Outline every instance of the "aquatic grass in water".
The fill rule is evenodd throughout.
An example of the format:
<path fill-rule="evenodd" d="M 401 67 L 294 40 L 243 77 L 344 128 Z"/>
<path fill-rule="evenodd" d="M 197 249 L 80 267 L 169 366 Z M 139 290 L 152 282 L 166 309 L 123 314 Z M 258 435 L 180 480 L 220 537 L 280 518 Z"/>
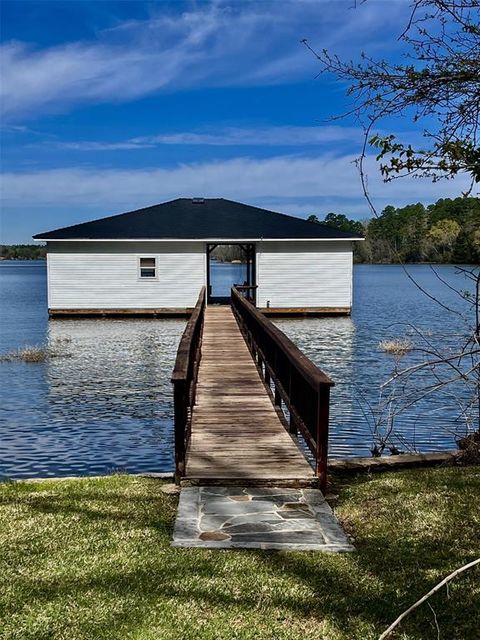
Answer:
<path fill-rule="evenodd" d="M 70 352 L 66 351 L 65 346 L 71 342 L 70 338 L 66 337 L 54 341 L 50 344 L 43 346 L 44 345 L 24 346 L 16 351 L 0 355 L 0 362 L 6 362 L 21 361 L 29 363 L 38 363 L 43 362 L 50 358 L 65 357 L 71 356 Z"/>
<path fill-rule="evenodd" d="M 411 351 L 413 347 L 412 343 L 408 340 L 394 339 L 384 340 L 379 343 L 379 350 L 396 356 L 401 356 L 405 355 Z"/>
<path fill-rule="evenodd" d="M 22 360 L 26 362 L 39 362 L 43 361 L 47 358 L 48 352 L 46 348 L 38 347 L 25 347 L 17 353 L 17 357 Z"/>
<path fill-rule="evenodd" d="M 43 362 L 47 357 L 47 350 L 45 347 L 37 346 L 26 346 L 16 351 L 5 354 L 0 355 L 0 362 L 11 362 L 17 360 L 21 360 L 25 362 Z"/>

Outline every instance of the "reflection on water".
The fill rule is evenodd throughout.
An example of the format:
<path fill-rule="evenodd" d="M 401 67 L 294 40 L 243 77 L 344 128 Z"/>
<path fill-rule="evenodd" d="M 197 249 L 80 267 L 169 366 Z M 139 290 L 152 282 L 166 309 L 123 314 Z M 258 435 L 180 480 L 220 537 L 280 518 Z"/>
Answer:
<path fill-rule="evenodd" d="M 185 322 L 177 320 L 52 320 L 48 327 L 48 343 L 56 345 L 61 341 L 63 355 L 38 364 L 6 363 L 2 365 L 4 374 L 9 377 L 9 392 L 2 406 L 6 427 L 0 456 L 1 475 L 19 477 L 36 475 L 103 474 L 119 468 L 134 472 L 172 470 L 172 400 L 170 378 L 179 338 Z"/>
<path fill-rule="evenodd" d="M 102 474 L 119 468 L 132 472 L 172 470 L 173 464 L 173 412 L 170 379 L 179 339 L 185 325 L 183 320 L 131 319 L 81 319 L 48 321 L 46 311 L 46 271 L 44 262 L 0 263 L 0 354 L 30 344 L 61 343 L 65 355 L 42 363 L 0 362 L 0 477 L 34 477 Z M 355 301 L 353 318 L 281 319 L 275 321 L 318 365 L 330 374 L 336 384 L 332 392 L 331 427 L 331 452 L 333 456 L 368 455 L 372 442 L 368 406 L 377 402 L 380 386 L 392 370 L 392 357 L 378 350 L 378 343 L 385 338 L 407 334 L 415 341 L 410 324 L 428 332 L 431 339 L 453 348 L 464 328 L 460 320 L 429 300 L 411 284 L 400 268 L 387 266 L 358 266 L 355 270 Z M 400 416 L 396 427 L 422 450 L 449 448 L 453 445 L 450 430 L 458 425 L 458 409 L 447 396 L 433 395 Z M 462 304 L 452 292 L 435 278 L 428 266 L 410 267 L 416 279 L 451 306 Z M 458 286 L 459 280 L 451 267 L 441 267 L 442 277 Z M 414 362 L 417 356 L 411 353 L 406 360 Z"/>
<path fill-rule="evenodd" d="M 46 320 L 45 263 L 2 263 L 1 267 L 0 352 L 4 354 L 27 344 L 49 343 L 64 354 L 40 363 L 0 362 L 1 405 L 0 410 L 0 477 L 34 477 L 102 474 L 121 469 L 133 472 L 171 470 L 173 466 L 172 435 L 172 397 L 170 379 L 179 338 L 185 325 L 184 320 L 126 319 L 102 319 Z"/>

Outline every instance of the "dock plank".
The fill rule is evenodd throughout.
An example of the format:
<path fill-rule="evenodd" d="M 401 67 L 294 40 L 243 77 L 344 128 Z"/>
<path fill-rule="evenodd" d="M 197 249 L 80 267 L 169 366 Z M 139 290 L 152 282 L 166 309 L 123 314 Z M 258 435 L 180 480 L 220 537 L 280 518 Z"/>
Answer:
<path fill-rule="evenodd" d="M 206 308 L 202 344 L 202 357 L 199 369 L 195 405 L 193 410 L 191 435 L 186 464 L 186 480 L 199 483 L 251 482 L 256 484 L 313 485 L 316 480 L 313 470 L 295 441 L 286 430 L 280 419 L 254 363 L 230 307 L 210 307 Z"/>

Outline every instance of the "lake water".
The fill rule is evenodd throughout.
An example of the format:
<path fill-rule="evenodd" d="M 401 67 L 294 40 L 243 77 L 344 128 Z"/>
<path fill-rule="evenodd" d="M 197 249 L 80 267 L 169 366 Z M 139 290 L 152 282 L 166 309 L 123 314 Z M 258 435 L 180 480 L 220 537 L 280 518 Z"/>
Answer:
<path fill-rule="evenodd" d="M 50 344 L 60 348 L 62 355 L 40 363 L 0 362 L 0 477 L 14 478 L 102 474 L 117 470 L 133 472 L 168 471 L 173 469 L 172 398 L 170 378 L 179 339 L 185 325 L 183 320 L 136 319 L 77 319 L 47 320 L 46 263 L 33 262 L 0 262 L 0 354 L 9 353 L 27 345 Z M 401 267 L 357 265 L 354 274 L 354 312 L 352 318 L 280 319 L 276 323 L 337 383 L 332 392 L 331 423 L 331 455 L 335 457 L 350 455 L 368 455 L 372 444 L 371 408 L 378 400 L 380 386 L 392 370 L 393 358 L 377 349 L 380 340 L 410 333 L 414 343 L 416 338 L 405 322 L 427 331 L 430 339 L 454 346 L 463 327 L 460 320 L 424 296 L 408 279 Z M 433 395 L 398 416 L 396 424 L 400 446 L 403 437 L 420 450 L 436 450 L 453 447 L 452 430 L 462 426 L 458 408 L 450 397 Z M 412 266 L 408 270 L 417 280 L 445 302 L 460 310 L 462 301 L 425 266 Z M 242 265 L 218 265 L 219 279 L 231 280 L 241 274 Z M 463 280 L 452 267 L 442 266 L 439 273 L 449 283 L 462 284 Z"/>
<path fill-rule="evenodd" d="M 210 262 L 210 275 L 211 295 L 214 297 L 229 297 L 232 286 L 236 284 L 242 284 L 246 282 L 247 274 L 247 267 L 246 263 L 224 263 L 213 261 Z"/>

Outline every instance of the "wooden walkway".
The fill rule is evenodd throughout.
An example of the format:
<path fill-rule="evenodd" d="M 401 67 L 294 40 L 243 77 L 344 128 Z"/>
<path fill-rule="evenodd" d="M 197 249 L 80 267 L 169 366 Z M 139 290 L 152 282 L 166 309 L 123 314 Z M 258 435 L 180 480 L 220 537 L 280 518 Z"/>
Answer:
<path fill-rule="evenodd" d="M 316 483 L 315 474 L 296 442 L 286 430 L 279 417 L 255 365 L 230 307 L 224 306 L 207 306 L 205 313 L 201 358 L 196 389 L 196 403 L 193 409 L 190 441 L 187 452 L 185 480 L 195 483 L 239 484 L 243 483 L 297 486 L 310 486 Z"/>

